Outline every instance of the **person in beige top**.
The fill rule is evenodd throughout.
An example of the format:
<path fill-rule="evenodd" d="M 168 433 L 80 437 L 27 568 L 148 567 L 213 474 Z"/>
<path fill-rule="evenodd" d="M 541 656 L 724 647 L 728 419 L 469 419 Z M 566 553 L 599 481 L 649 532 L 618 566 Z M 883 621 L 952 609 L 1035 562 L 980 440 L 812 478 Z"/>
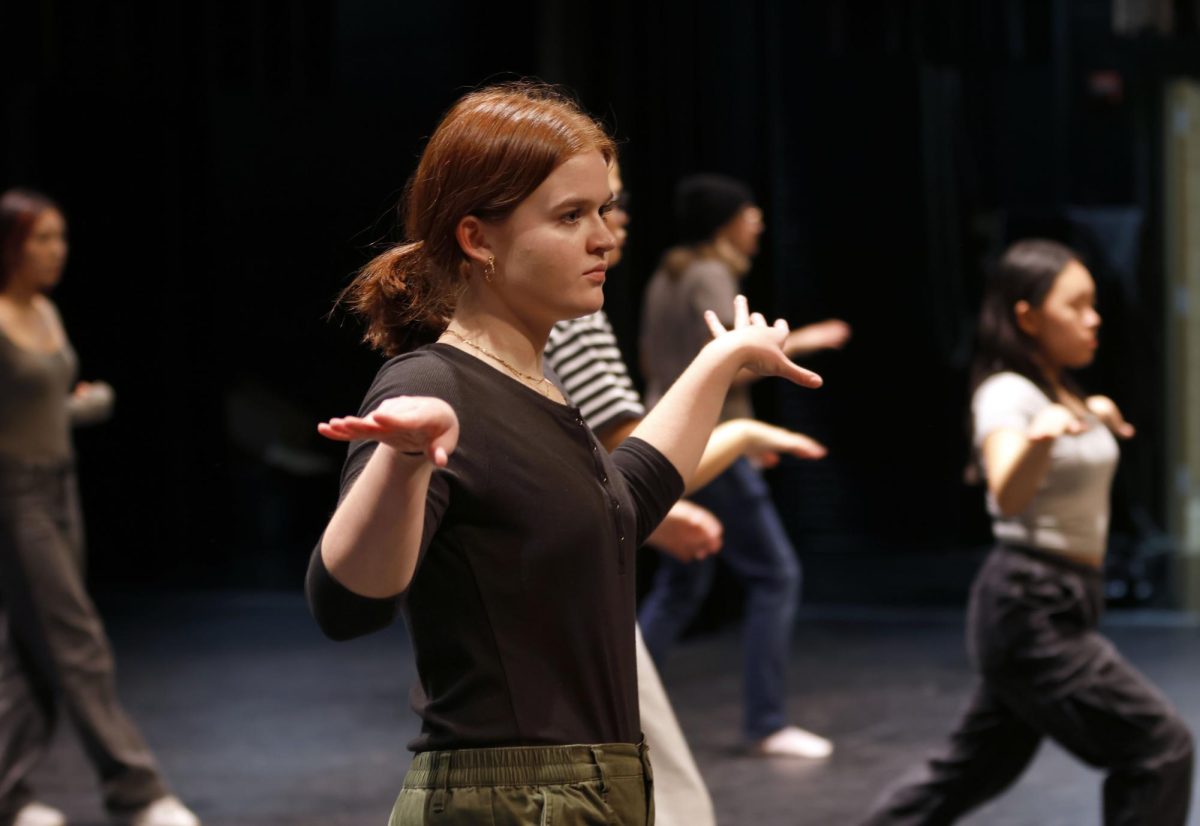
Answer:
<path fill-rule="evenodd" d="M 969 600 L 967 638 L 978 680 L 966 712 L 944 749 L 914 778 L 887 794 L 866 822 L 872 826 L 950 824 L 1012 785 L 1032 760 L 1043 738 L 1048 737 L 1085 762 L 1104 771 L 1104 824 L 1185 825 L 1192 791 L 1193 737 L 1169 702 L 1096 629 L 1103 606 L 1102 565 L 1107 539 L 1109 489 L 1118 457 L 1117 441 L 1135 434 L 1110 398 L 1086 395 L 1069 373 L 1093 361 L 1100 323 L 1093 279 L 1074 251 L 1052 241 L 1026 240 L 1010 246 L 985 292 L 973 378 L 974 442 L 987 485 L 987 503 L 997 544 L 975 580 Z"/>
<path fill-rule="evenodd" d="M 58 283 L 67 257 L 66 223 L 61 211 L 45 196 L 26 190 L 11 190 L 0 196 L 0 823 L 13 826 L 61 826 L 66 820 L 60 811 L 37 801 L 27 779 L 50 743 L 61 704 L 73 722 L 99 777 L 106 807 L 114 822 L 128 826 L 199 826 L 198 818 L 169 793 L 151 751 L 116 699 L 112 653 L 100 619 L 85 589 L 83 532 L 70 439 L 70 426 L 105 419 L 112 407 L 112 389 L 102 382 L 74 383 L 76 359 L 55 306 L 46 293 Z"/>

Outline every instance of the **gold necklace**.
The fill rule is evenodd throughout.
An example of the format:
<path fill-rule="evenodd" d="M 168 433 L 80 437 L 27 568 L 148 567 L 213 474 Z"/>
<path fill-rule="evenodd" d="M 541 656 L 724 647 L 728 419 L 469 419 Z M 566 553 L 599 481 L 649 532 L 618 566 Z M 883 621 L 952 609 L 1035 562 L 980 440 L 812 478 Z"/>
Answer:
<path fill-rule="evenodd" d="M 542 390 L 543 386 L 553 387 L 549 379 L 545 377 L 538 378 L 517 369 L 507 361 L 481 345 L 465 337 L 453 329 L 446 327 L 445 332 L 453 336 L 466 345 L 481 353 L 500 364 L 516 377 L 528 384 L 533 384 L 536 391 L 550 399 L 551 394 L 549 389 Z"/>

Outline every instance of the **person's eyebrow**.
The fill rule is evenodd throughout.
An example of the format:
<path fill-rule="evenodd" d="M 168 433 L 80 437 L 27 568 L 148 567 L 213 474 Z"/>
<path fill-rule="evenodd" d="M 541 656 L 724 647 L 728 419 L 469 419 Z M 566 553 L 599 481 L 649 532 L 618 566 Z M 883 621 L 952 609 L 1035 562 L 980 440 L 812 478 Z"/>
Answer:
<path fill-rule="evenodd" d="M 571 207 L 577 208 L 590 206 L 596 202 L 585 196 L 577 196 L 573 195 L 565 198 L 552 207 L 552 211 L 557 211 Z M 615 198 L 611 191 L 608 194 L 607 199 L 600 203 L 601 206 L 613 202 Z"/>

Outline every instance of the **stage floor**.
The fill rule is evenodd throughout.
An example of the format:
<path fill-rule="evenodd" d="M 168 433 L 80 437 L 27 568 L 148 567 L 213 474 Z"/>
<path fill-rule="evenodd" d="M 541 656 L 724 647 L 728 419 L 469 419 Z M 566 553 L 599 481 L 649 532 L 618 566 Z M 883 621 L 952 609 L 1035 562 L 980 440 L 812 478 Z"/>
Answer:
<path fill-rule="evenodd" d="M 417 729 L 406 695 L 413 668 L 402 626 L 350 643 L 329 643 L 316 629 L 299 594 L 207 592 L 157 595 L 115 594 L 100 598 L 116 650 L 121 699 L 149 739 L 177 792 L 212 826 L 383 826 L 410 758 L 404 746 Z M 835 740 L 835 756 L 821 763 L 745 757 L 739 750 L 740 656 L 736 633 L 720 633 L 683 642 L 662 674 L 712 793 L 722 824 L 833 826 L 855 823 L 878 793 L 939 743 L 952 724 L 972 685 L 956 613 L 806 609 L 798 626 L 791 665 L 791 707 L 795 722 Z M 964 822 L 977 826 L 1076 826 L 1098 824 L 1101 776 L 1048 743 L 1024 778 L 1003 797 Z M 1200 627 L 1175 615 L 1110 614 L 1105 631 L 1163 690 L 1200 732 Z M 76 826 L 105 825 L 94 776 L 65 719 L 50 753 L 34 776 L 39 797 L 65 810 Z M 1194 803 L 1191 823 L 1200 824 L 1200 806 Z"/>

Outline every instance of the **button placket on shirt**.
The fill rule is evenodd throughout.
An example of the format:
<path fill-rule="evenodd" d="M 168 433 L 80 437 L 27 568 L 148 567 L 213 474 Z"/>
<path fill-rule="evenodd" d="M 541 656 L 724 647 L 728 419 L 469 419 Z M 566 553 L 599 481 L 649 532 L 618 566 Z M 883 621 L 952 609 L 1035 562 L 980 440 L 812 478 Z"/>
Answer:
<path fill-rule="evenodd" d="M 600 462 L 598 449 L 593 436 L 592 439 L 592 454 L 597 457 L 597 469 L 600 476 L 599 480 L 604 487 L 606 496 L 612 513 L 613 519 L 621 546 L 619 550 L 619 566 L 622 572 L 625 568 L 626 550 L 624 546 L 626 539 L 621 525 L 620 516 L 621 505 L 617 498 L 612 494 L 608 476 Z M 576 416 L 576 424 L 583 428 L 587 428 L 586 421 L 580 416 Z"/>

